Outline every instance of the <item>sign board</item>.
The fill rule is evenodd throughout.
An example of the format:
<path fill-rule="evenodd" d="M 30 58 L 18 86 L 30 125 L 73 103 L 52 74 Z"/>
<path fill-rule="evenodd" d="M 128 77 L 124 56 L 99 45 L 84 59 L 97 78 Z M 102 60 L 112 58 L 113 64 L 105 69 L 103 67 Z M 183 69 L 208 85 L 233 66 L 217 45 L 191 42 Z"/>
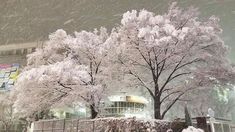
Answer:
<path fill-rule="evenodd" d="M 19 64 L 0 64 L 0 90 L 10 90 L 10 89 L 14 84 L 19 74 Z"/>

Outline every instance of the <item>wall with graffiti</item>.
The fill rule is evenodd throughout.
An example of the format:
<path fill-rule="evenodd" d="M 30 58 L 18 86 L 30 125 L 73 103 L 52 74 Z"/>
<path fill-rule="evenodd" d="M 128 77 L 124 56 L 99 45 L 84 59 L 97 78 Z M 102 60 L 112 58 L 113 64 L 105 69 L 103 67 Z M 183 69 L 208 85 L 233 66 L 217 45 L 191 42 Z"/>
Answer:
<path fill-rule="evenodd" d="M 14 84 L 19 74 L 19 64 L 0 64 L 0 90 L 10 90 L 11 88 Z"/>

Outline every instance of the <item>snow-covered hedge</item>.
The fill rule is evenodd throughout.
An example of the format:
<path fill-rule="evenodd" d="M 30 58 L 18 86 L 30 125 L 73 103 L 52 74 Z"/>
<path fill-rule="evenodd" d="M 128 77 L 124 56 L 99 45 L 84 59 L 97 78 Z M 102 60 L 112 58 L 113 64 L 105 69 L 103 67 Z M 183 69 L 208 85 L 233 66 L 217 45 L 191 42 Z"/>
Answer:
<path fill-rule="evenodd" d="M 117 118 L 112 117 L 108 118 L 104 118 L 90 119 L 83 120 L 85 119 L 78 120 L 80 119 L 74 119 L 68 120 L 64 119 L 58 120 L 41 120 L 33 123 L 34 125 L 34 130 L 44 130 L 48 129 L 52 130 L 64 130 L 68 131 L 71 130 L 71 131 L 76 129 L 77 130 L 87 132 L 181 132 L 185 127 L 184 123 L 180 122 L 171 122 L 163 120 L 147 119 L 126 118 Z M 183 132 L 203 132 L 201 131 L 196 131 L 190 127 L 190 128 L 184 130 Z"/>
<path fill-rule="evenodd" d="M 117 132 L 115 131 L 122 132 L 129 132 L 138 130 L 140 132 L 166 132 L 169 128 L 171 123 L 166 121 L 158 120 L 144 120 L 133 118 L 101 118 L 99 119 L 95 119 L 95 127 L 96 125 L 95 131 L 113 132 Z"/>
<path fill-rule="evenodd" d="M 189 126 L 188 128 L 183 130 L 182 132 L 205 132 L 201 129 L 199 129 L 192 127 L 194 126 Z"/>

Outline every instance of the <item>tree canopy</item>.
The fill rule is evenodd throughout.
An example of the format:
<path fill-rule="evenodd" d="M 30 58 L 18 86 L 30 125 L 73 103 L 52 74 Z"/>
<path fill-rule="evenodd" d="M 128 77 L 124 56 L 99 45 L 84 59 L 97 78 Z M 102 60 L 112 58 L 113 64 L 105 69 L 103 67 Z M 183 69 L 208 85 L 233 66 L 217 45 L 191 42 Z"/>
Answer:
<path fill-rule="evenodd" d="M 78 102 L 79 101 L 86 102 L 91 108 L 93 119 L 98 113 L 98 106 L 105 87 L 103 80 L 105 77 L 105 72 L 103 60 L 108 55 L 108 35 L 105 28 L 101 28 L 100 31 L 96 30 L 92 32 L 83 31 L 79 32 L 75 32 L 73 36 L 68 34 L 63 30 L 59 29 L 54 33 L 49 36 L 49 40 L 44 44 L 42 48 L 38 48 L 35 52 L 27 56 L 27 66 L 24 68 L 17 81 L 14 92 L 16 96 L 15 108 L 19 112 L 26 116 L 30 116 L 33 115 L 39 111 L 47 110 L 57 105 L 62 105 L 68 103 Z"/>
<path fill-rule="evenodd" d="M 133 87 L 137 85 L 147 90 L 154 103 L 154 115 L 156 119 L 162 119 L 168 111 L 179 100 L 184 96 L 184 94 L 198 88 L 210 88 L 216 85 L 224 85 L 234 82 L 234 69 L 226 57 L 228 48 L 224 43 L 220 36 L 222 30 L 218 24 L 219 19 L 213 16 L 208 19 L 203 21 L 199 18 L 197 9 L 191 7 L 186 9 L 182 9 L 176 6 L 176 3 L 173 3 L 165 14 L 161 15 L 155 15 L 154 13 L 144 10 L 139 11 L 134 10 L 124 13 L 121 21 L 121 25 L 117 28 L 116 39 L 114 40 L 117 45 L 118 52 L 117 50 L 115 57 L 114 65 L 118 65 L 118 67 L 123 67 L 123 76 L 130 81 L 129 82 Z"/>
<path fill-rule="evenodd" d="M 15 86 L 16 100 L 15 106 L 17 110 L 28 115 L 33 115 L 34 112 L 50 108 L 58 104 L 69 103 L 79 100 L 83 100 L 89 104 L 93 112 L 93 118 L 97 115 L 99 103 L 106 87 L 112 85 L 112 81 L 118 79 L 121 83 L 113 87 L 126 86 L 130 86 L 124 88 L 129 89 L 137 88 L 146 90 L 152 99 L 154 107 L 154 119 L 163 119 L 167 112 L 171 109 L 174 104 L 182 98 L 184 94 L 198 88 L 207 89 L 211 88 L 216 85 L 225 85 L 233 83 L 235 76 L 235 72 L 229 61 L 226 57 L 228 48 L 224 43 L 220 36 L 222 30 L 218 24 L 219 19 L 213 16 L 208 19 L 204 20 L 199 19 L 197 9 L 191 7 L 186 9 L 181 9 L 174 2 L 165 14 L 157 15 L 151 12 L 144 10 L 139 11 L 134 10 L 124 13 L 120 25 L 114 28 L 109 35 L 105 28 L 91 32 L 84 31 L 76 32 L 72 35 L 68 35 L 64 30 L 58 30 L 49 36 L 49 40 L 44 46 L 28 56 L 27 64 L 20 76 Z"/>

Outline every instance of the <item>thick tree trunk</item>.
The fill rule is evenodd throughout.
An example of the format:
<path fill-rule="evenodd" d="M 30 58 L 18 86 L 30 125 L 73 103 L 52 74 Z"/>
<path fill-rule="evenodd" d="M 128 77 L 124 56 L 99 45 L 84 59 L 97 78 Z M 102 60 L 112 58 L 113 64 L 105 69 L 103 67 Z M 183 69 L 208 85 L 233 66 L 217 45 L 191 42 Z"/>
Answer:
<path fill-rule="evenodd" d="M 91 119 L 97 118 L 95 117 L 99 114 L 98 113 L 91 104 L 90 106 L 91 114 Z"/>
<path fill-rule="evenodd" d="M 161 107 L 160 98 L 158 97 L 156 97 L 154 101 L 154 118 L 157 119 L 162 119 L 161 112 Z"/>

